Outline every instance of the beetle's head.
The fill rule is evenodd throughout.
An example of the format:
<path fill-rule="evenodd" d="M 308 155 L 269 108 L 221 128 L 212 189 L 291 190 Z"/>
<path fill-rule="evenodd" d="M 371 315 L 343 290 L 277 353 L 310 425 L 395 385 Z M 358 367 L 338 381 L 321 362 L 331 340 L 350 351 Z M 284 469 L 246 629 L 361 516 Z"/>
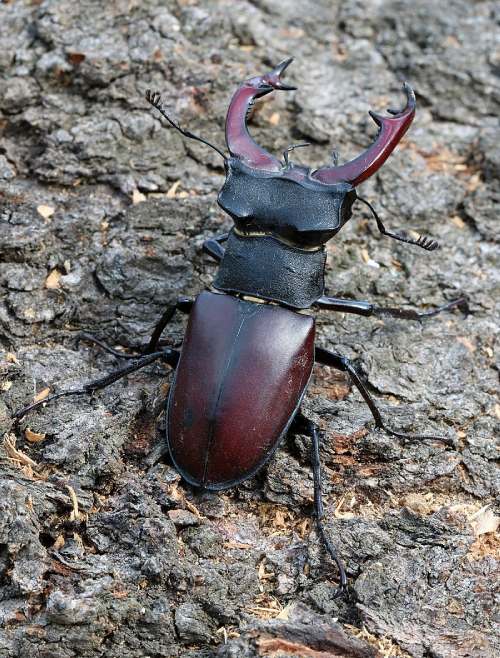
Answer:
<path fill-rule="evenodd" d="M 257 90 L 256 97 L 259 98 L 275 90 L 296 90 L 295 86 L 285 84 L 281 79 L 281 77 L 286 69 L 293 60 L 292 57 L 285 60 L 268 73 L 251 78 L 245 81 L 244 85 L 253 88 Z"/>

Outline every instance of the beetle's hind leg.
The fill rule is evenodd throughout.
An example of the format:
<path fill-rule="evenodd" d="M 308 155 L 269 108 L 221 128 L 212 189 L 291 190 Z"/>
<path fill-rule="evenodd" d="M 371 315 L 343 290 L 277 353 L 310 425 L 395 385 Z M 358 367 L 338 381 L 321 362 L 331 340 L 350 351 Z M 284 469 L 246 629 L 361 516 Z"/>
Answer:
<path fill-rule="evenodd" d="M 352 382 L 359 391 L 370 410 L 375 421 L 376 427 L 384 430 L 389 435 L 404 439 L 426 439 L 441 440 L 449 445 L 453 445 L 453 441 L 447 437 L 432 435 L 409 434 L 397 432 L 391 429 L 386 426 L 378 409 L 366 386 L 361 379 L 356 369 L 350 360 L 335 352 L 332 352 L 323 348 L 315 347 L 315 357 L 317 362 L 348 373 Z"/>
<path fill-rule="evenodd" d="M 178 351 L 170 348 L 165 348 L 163 350 L 146 355 L 129 364 L 93 381 L 88 382 L 79 388 L 69 389 L 55 393 L 43 399 L 26 406 L 16 411 L 13 417 L 15 420 L 19 420 L 27 413 L 39 407 L 63 397 L 90 394 L 98 390 L 101 390 L 130 374 L 139 370 L 148 365 L 160 359 L 175 368 L 177 365 L 180 355 Z"/>
<path fill-rule="evenodd" d="M 322 497 L 322 482 L 321 467 L 319 449 L 319 427 L 312 421 L 299 412 L 294 420 L 295 427 L 298 431 L 303 432 L 311 438 L 311 457 L 314 485 L 314 514 L 319 535 L 328 553 L 337 566 L 339 573 L 340 586 L 337 594 L 339 595 L 345 592 L 347 588 L 347 578 L 344 566 L 338 554 L 336 549 L 325 530 L 323 523 L 324 511 Z"/>

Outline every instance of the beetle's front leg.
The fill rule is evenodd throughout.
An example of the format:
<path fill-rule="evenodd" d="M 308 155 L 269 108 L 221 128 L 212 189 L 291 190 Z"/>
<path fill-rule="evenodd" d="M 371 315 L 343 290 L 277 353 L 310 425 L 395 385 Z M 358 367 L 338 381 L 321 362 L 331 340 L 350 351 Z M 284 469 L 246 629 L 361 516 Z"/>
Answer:
<path fill-rule="evenodd" d="M 203 251 L 209 255 L 218 262 L 220 262 L 224 256 L 226 250 L 221 245 L 222 242 L 227 241 L 230 233 L 225 233 L 220 235 L 213 238 L 207 239 L 203 244 Z"/>
<path fill-rule="evenodd" d="M 426 318 L 432 317 L 442 312 L 456 308 L 460 309 L 466 315 L 470 312 L 467 299 L 463 297 L 438 307 L 430 311 L 420 312 L 414 310 L 395 307 L 380 307 L 366 301 L 361 301 L 322 296 L 314 304 L 321 309 L 327 309 L 335 311 L 355 314 L 369 317 L 370 316 L 380 317 L 384 315 L 401 319 L 415 320 L 419 321 Z"/>
<path fill-rule="evenodd" d="M 382 429 L 390 435 L 404 439 L 427 439 L 440 440 L 452 446 L 454 442 L 446 437 L 431 435 L 406 434 L 394 431 L 386 426 L 378 409 L 366 386 L 361 379 L 355 367 L 349 359 L 335 352 L 330 351 L 320 347 L 315 347 L 315 358 L 318 363 L 329 366 L 348 373 L 353 383 L 359 391 L 370 410 L 375 421 L 376 427 Z"/>

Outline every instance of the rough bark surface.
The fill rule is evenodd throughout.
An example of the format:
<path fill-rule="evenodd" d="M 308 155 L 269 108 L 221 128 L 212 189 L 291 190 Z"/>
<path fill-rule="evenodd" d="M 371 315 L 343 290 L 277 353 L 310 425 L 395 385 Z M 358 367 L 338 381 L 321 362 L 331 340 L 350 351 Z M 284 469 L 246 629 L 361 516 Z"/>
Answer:
<path fill-rule="evenodd" d="M 494 657 L 500 650 L 495 614 L 499 551 L 493 505 L 497 489 L 495 430 L 500 414 L 494 358 L 499 182 L 499 11 L 496 2 L 276 0 L 118 0 L 112 1 L 27 0 L 0 3 L 0 431 L 0 658 L 145 657 L 411 656 L 415 658 Z M 231 226 L 215 202 L 224 173 L 217 154 L 165 127 L 143 98 L 146 88 L 158 89 L 181 124 L 222 146 L 225 109 L 237 83 L 292 54 L 297 58 L 287 77 L 299 84 L 298 92 L 278 94 L 255 111 L 252 130 L 258 141 L 275 154 L 298 140 L 313 143 L 292 157 L 319 167 L 335 147 L 346 160 L 368 144 L 376 131 L 366 111 L 400 103 L 400 83 L 406 78 L 417 90 L 418 110 L 415 124 L 382 170 L 359 190 L 374 203 L 389 227 L 413 228 L 440 241 L 441 251 L 430 253 L 381 237 L 363 206 L 329 247 L 328 293 L 393 306 L 429 308 L 466 294 L 472 313 L 451 312 L 425 322 L 363 319 L 326 312 L 318 313 L 318 342 L 355 360 L 390 426 L 403 431 L 443 435 L 452 441 L 397 439 L 372 429 L 368 409 L 343 375 L 318 366 L 303 410 L 321 425 L 327 528 L 347 566 L 351 587 L 349 600 L 335 599 L 336 575 L 308 521 L 313 497 L 308 438 L 293 434 L 260 476 L 223 495 L 203 495 L 183 484 L 162 453 L 164 419 L 161 412 L 171 376 L 166 366 L 151 366 L 92 397 L 67 398 L 25 417 L 17 427 L 10 414 L 49 387 L 69 387 L 113 370 L 117 360 L 76 337 L 88 330 L 109 344 L 133 347 L 144 342 L 167 303 L 209 287 L 216 267 L 201 251 L 202 240 Z M 166 334 L 170 345 L 180 346 L 184 323 L 181 317 Z"/>

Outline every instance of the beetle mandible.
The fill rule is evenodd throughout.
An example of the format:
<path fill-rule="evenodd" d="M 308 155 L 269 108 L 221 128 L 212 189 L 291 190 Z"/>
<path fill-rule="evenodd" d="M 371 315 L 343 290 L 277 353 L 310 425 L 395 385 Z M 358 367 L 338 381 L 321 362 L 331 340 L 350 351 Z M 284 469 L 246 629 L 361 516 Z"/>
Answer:
<path fill-rule="evenodd" d="M 314 170 L 290 162 L 289 152 L 303 144 L 289 146 L 281 161 L 254 142 L 247 129 L 247 118 L 255 101 L 275 90 L 294 90 L 281 77 L 293 58 L 289 58 L 269 72 L 246 80 L 233 95 L 226 117 L 226 141 L 229 155 L 204 139 L 180 127 L 163 109 L 160 93 L 147 91 L 146 98 L 185 137 L 195 139 L 213 148 L 224 160 L 226 179 L 218 197 L 219 206 L 235 220 L 231 232 L 205 241 L 204 250 L 220 264 L 212 290 L 203 292 L 194 299 L 184 297 L 165 310 L 142 354 L 126 355 L 132 363 L 78 389 L 63 390 L 18 411 L 14 416 L 19 419 L 28 411 L 59 397 L 92 393 L 159 359 L 176 369 L 167 404 L 167 444 L 172 461 L 184 480 L 197 487 L 216 492 L 236 485 L 255 474 L 271 458 L 291 426 L 310 436 L 314 487 L 314 511 L 318 530 L 326 549 L 338 566 L 341 591 L 347 587 L 346 571 L 324 527 L 319 452 L 319 427 L 299 411 L 315 362 L 346 371 L 368 405 L 378 428 L 400 438 L 441 438 L 402 434 L 387 427 L 370 393 L 350 361 L 338 353 L 315 346 L 315 320 L 306 310 L 316 308 L 368 316 L 391 316 L 415 321 L 467 303 L 462 298 L 427 312 L 375 306 L 368 302 L 324 296 L 325 245 L 352 216 L 352 207 L 357 198 L 356 186 L 375 173 L 384 163 L 408 129 L 414 117 L 416 105 L 413 89 L 405 82 L 406 106 L 401 110 L 389 110 L 391 117 L 370 113 L 379 128 L 376 139 L 363 154 L 340 166 L 335 155 L 331 165 Z M 177 310 L 190 315 L 181 351 L 161 346 L 160 336 Z M 437 242 L 425 237 L 413 238 L 387 230 L 368 202 L 361 199 L 373 211 L 380 233 L 431 252 L 438 247 Z M 125 355 L 87 336 L 118 357 Z"/>

